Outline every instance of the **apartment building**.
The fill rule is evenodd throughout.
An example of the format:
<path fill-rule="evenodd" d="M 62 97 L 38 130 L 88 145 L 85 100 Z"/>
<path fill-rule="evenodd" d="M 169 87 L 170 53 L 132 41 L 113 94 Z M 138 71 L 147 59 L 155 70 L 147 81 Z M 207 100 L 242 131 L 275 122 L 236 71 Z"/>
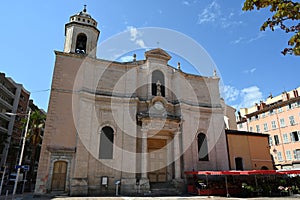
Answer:
<path fill-rule="evenodd" d="M 300 169 L 300 96 L 299 98 L 300 87 L 297 88 L 288 92 L 285 91 L 280 95 L 273 97 L 271 94 L 264 103 L 262 100 L 259 104 L 255 104 L 253 107 L 240 109 L 238 117 L 238 130 L 269 134 L 269 146 L 271 155 L 274 160 L 275 166 L 278 169 Z"/>
<path fill-rule="evenodd" d="M 22 85 L 17 83 L 12 79 L 10 77 L 6 77 L 5 73 L 0 73 L 0 166 L 5 165 L 12 169 L 16 163 L 18 158 L 16 155 L 18 155 L 20 147 L 23 128 L 22 125 L 22 118 L 26 117 L 26 115 L 8 115 L 4 113 L 22 113 L 26 114 L 29 101 L 30 93 Z"/>

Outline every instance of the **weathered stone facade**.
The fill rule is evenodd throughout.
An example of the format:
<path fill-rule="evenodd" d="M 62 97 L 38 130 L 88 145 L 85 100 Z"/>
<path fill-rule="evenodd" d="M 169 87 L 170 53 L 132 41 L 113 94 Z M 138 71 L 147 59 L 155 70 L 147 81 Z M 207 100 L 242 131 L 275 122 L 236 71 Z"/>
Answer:
<path fill-rule="evenodd" d="M 95 31 L 96 25 L 86 24 L 87 20 L 94 21 L 85 10 L 72 19 L 85 19 L 85 23 L 71 21 L 66 27 L 73 30 L 66 35 L 65 52 L 55 51 L 56 58 L 46 125 L 35 191 L 38 194 L 49 192 L 65 192 L 74 196 L 115 194 L 116 184 L 120 180 L 120 194 L 144 194 L 150 191 L 152 184 L 166 182 L 181 190 L 184 185 L 184 171 L 199 170 L 229 170 L 225 133 L 224 128 L 224 116 L 219 94 L 219 77 L 206 77 L 187 74 L 168 65 L 171 56 L 163 50 L 158 48 L 145 52 L 145 60 L 134 61 L 124 63 L 99 59 L 95 57 L 95 49 L 89 49 L 89 45 L 96 47 L 99 31 Z M 83 47 L 79 45 L 82 40 Z M 201 157 L 199 151 L 204 153 Z"/>

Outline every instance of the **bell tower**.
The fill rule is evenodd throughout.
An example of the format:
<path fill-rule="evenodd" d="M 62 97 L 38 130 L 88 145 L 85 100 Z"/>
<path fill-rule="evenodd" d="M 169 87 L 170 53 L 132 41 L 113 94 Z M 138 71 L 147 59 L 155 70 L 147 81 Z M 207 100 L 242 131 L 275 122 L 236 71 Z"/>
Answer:
<path fill-rule="evenodd" d="M 81 54 L 96 58 L 96 49 L 99 36 L 100 32 L 97 28 L 97 24 L 96 20 L 93 19 L 90 14 L 87 13 L 86 5 L 84 5 L 84 9 L 80 12 L 70 17 L 69 24 L 68 22 L 65 26 L 65 39 L 64 52 L 69 53 Z"/>

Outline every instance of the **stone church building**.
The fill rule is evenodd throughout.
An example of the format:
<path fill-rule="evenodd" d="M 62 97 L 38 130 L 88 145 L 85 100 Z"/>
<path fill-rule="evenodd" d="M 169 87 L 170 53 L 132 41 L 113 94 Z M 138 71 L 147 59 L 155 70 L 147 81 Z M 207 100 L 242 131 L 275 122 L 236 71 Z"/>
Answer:
<path fill-rule="evenodd" d="M 65 44 L 63 52 L 55 51 L 56 56 L 46 126 L 43 141 L 35 189 L 35 194 L 42 194 L 52 192 L 60 192 L 75 196 L 114 194 L 117 186 L 121 194 L 131 194 L 151 192 L 153 186 L 158 183 L 165 183 L 179 190 L 184 188 L 186 182 L 184 172 L 194 170 L 225 170 L 229 169 L 224 123 L 224 111 L 220 101 L 219 84 L 219 78 L 215 75 L 210 77 L 188 74 L 182 71 L 179 66 L 175 68 L 167 64 L 171 57 L 167 52 L 159 48 L 146 51 L 144 60 L 137 60 L 134 55 L 131 62 L 122 62 L 112 61 L 96 58 L 97 45 L 100 32 L 97 28 L 97 22 L 87 12 L 85 7 L 81 12 L 70 17 L 70 21 L 65 26 Z"/>

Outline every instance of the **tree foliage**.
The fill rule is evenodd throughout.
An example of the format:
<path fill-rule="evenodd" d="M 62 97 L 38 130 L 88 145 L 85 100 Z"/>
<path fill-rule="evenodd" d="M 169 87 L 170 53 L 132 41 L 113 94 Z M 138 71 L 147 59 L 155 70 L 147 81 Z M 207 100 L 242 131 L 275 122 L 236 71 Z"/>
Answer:
<path fill-rule="evenodd" d="M 274 15 L 267 19 L 263 24 L 259 30 L 264 31 L 269 27 L 273 32 L 276 26 L 278 27 L 287 33 L 292 33 L 292 35 L 288 42 L 289 47 L 285 48 L 282 52 L 284 55 L 289 54 L 300 55 L 300 25 L 299 21 L 300 17 L 300 3 L 296 1 L 286 0 L 245 0 L 243 8 L 244 11 L 248 11 L 256 9 L 258 10 L 262 8 L 266 8 L 270 7 L 270 12 Z"/>

